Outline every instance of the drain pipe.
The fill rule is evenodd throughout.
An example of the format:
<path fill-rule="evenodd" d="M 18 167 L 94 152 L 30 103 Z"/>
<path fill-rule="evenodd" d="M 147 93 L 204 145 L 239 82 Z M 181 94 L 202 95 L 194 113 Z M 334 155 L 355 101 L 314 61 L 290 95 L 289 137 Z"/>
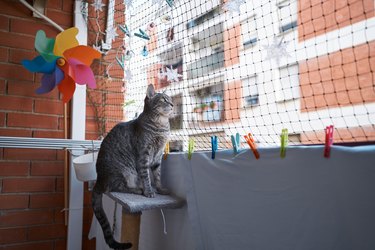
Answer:
<path fill-rule="evenodd" d="M 67 250 L 73 250 L 82 249 L 82 239 L 83 217 L 84 186 L 82 181 L 77 180 L 73 165 L 73 159 L 84 152 L 80 151 L 73 151 L 71 155 L 69 172 L 70 176 L 70 181 L 69 185 L 70 189 L 69 198 L 69 214 L 68 227 Z M 86 116 L 86 85 L 82 85 L 76 84 L 76 89 L 71 104 L 71 138 L 77 140 L 85 140 Z M 82 6 L 86 9 L 88 5 L 81 0 L 75 0 L 74 13 L 74 26 L 79 29 L 79 33 L 77 37 L 80 45 L 87 45 L 87 24 L 82 12 Z"/>

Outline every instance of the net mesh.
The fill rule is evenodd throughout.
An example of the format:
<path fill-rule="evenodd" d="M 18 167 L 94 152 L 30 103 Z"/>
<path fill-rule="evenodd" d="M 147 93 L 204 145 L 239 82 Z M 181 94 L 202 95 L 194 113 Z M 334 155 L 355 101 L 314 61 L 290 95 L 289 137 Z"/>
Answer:
<path fill-rule="evenodd" d="M 164 91 L 173 98 L 174 111 L 170 121 L 172 133 L 170 147 L 172 151 L 186 150 L 188 139 L 194 138 L 196 150 L 211 149 L 210 137 L 217 134 L 220 148 L 232 147 L 230 136 L 238 133 L 242 135 L 251 133 L 257 143 L 263 146 L 279 145 L 281 130 L 287 128 L 291 145 L 324 143 L 326 126 L 334 125 L 334 142 L 375 142 L 375 19 L 374 0 L 355 0 L 351 1 L 333 0 L 322 1 L 304 0 L 280 0 L 258 1 L 233 0 L 221 1 L 158 0 L 118 1 L 107 1 L 103 11 L 95 10 L 93 3 L 102 1 L 90 2 L 88 7 L 93 33 L 92 43 L 100 47 L 106 55 L 106 61 L 100 62 L 104 69 L 103 79 L 113 78 L 117 74 L 115 90 L 124 94 L 120 97 L 124 116 L 120 119 L 129 120 L 135 118 L 142 112 L 147 85 L 152 83 L 159 92 Z M 98 103 L 106 108 L 111 102 L 110 97 Z M 106 24 L 106 29 L 96 30 L 98 20 Z M 98 33 L 107 40 L 102 41 L 95 37 Z M 104 116 L 102 120 L 117 119 Z M 116 34 L 111 36 L 111 28 Z"/>

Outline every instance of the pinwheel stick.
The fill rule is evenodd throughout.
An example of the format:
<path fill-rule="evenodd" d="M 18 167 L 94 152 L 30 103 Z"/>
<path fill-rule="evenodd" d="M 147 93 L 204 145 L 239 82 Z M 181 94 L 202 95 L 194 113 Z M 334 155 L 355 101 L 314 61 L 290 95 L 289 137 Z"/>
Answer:
<path fill-rule="evenodd" d="M 41 13 L 28 3 L 24 0 L 19 0 L 21 3 L 31 10 L 37 14 L 43 19 L 49 23 L 57 29 L 61 31 L 64 31 L 64 29 L 52 20 L 44 15 L 44 14 Z"/>

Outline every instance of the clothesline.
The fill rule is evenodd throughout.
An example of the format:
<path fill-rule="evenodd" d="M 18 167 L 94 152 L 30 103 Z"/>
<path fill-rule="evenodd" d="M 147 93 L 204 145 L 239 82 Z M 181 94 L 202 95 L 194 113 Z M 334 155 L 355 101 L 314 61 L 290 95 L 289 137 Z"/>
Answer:
<path fill-rule="evenodd" d="M 39 138 L 17 137 L 0 137 L 0 148 L 14 148 L 49 149 L 57 149 L 80 150 L 91 150 L 91 151 L 99 149 L 102 141 L 96 140 L 79 140 L 65 139 L 43 138 Z"/>

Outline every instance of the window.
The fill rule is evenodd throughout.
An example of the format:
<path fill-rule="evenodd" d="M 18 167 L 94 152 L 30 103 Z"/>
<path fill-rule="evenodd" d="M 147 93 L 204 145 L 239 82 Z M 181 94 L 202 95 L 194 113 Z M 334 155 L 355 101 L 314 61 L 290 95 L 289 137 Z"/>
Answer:
<path fill-rule="evenodd" d="M 224 54 L 223 50 L 213 54 L 202 58 L 194 62 L 187 66 L 187 78 L 189 79 L 201 77 L 217 69 L 224 67 Z"/>
<path fill-rule="evenodd" d="M 254 76 L 242 80 L 243 88 L 244 106 L 247 107 L 257 105 L 259 104 L 259 96 L 257 84 L 257 78 L 258 77 Z"/>
<path fill-rule="evenodd" d="M 278 10 L 279 26 L 280 32 L 285 32 L 294 28 L 297 27 L 297 1 L 295 0 L 285 0 L 287 1 L 282 1 L 277 4 Z"/>
<path fill-rule="evenodd" d="M 223 32 L 223 23 L 219 23 L 204 30 L 200 32 L 194 36 L 190 39 L 190 44 L 189 48 L 195 60 L 187 66 L 187 78 L 189 79 L 201 77 L 207 74 L 220 68 L 224 67 L 224 55 Z"/>
<path fill-rule="evenodd" d="M 211 122 L 220 121 L 222 120 L 223 102 L 223 98 L 222 94 L 212 94 L 214 95 L 210 95 L 203 98 L 203 103 L 207 104 L 208 109 L 203 112 L 203 117 L 202 117 L 204 122 Z"/>
<path fill-rule="evenodd" d="M 210 19 L 211 19 L 221 12 L 221 6 L 219 5 L 206 13 L 192 20 L 187 23 L 187 29 L 190 29 L 203 23 Z"/>
<path fill-rule="evenodd" d="M 285 101 L 294 99 L 299 98 L 299 75 L 298 64 L 293 64 L 295 65 L 290 65 L 279 69 L 280 74 L 280 78 L 277 82 L 276 90 L 277 96 L 277 101 Z"/>
<path fill-rule="evenodd" d="M 204 122 L 219 122 L 223 120 L 224 103 L 223 92 L 223 82 L 218 81 L 219 83 L 212 86 L 199 89 L 193 92 L 193 96 L 192 101 L 193 105 L 192 116 L 191 115 L 192 126 L 197 123 Z M 209 83 L 216 83 L 218 78 L 209 80 Z M 203 82 L 202 85 L 206 83 Z"/>
<path fill-rule="evenodd" d="M 243 45 L 245 49 L 250 47 L 256 44 L 258 40 L 257 35 L 257 30 L 255 18 L 254 16 L 247 19 L 241 24 L 242 36 Z"/>

